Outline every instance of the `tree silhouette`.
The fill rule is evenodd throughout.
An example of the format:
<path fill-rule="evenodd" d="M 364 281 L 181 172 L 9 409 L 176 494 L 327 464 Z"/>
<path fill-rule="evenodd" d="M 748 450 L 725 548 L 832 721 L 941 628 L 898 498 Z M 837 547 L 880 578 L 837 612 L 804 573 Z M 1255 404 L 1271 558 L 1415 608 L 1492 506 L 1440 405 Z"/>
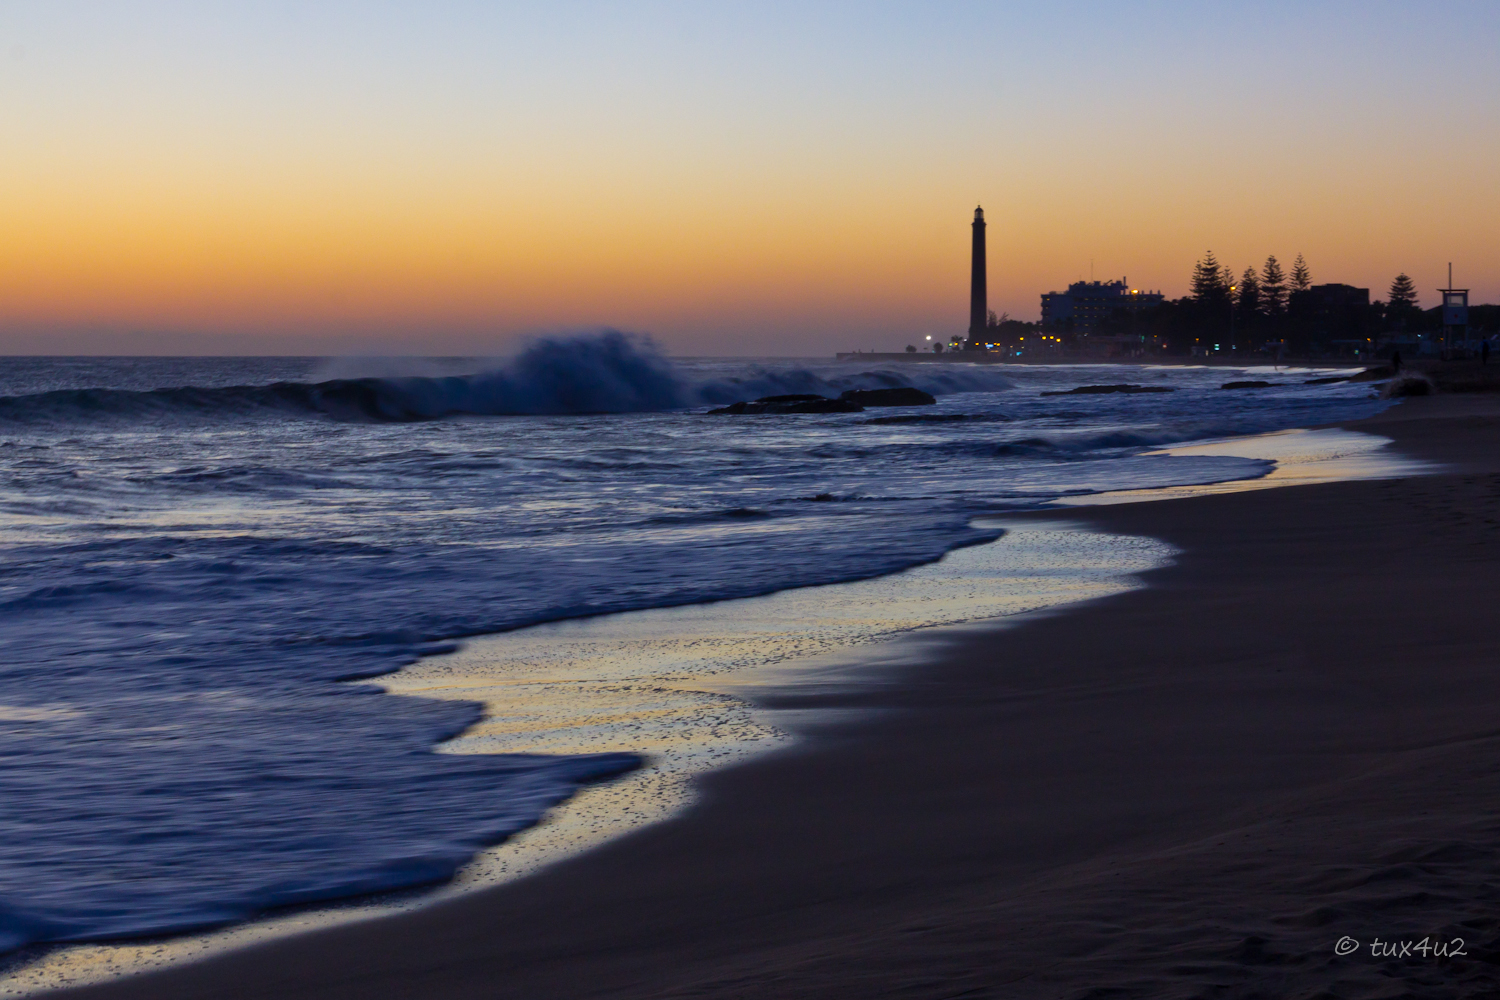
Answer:
<path fill-rule="evenodd" d="M 1392 313 L 1405 313 L 1415 308 L 1418 300 L 1417 292 L 1412 279 L 1403 272 L 1395 278 L 1390 288 L 1388 311 Z"/>
<path fill-rule="evenodd" d="M 1192 279 L 1192 297 L 1201 304 L 1225 301 L 1228 294 L 1228 284 L 1225 280 L 1219 264 L 1211 249 L 1195 266 Z"/>
<path fill-rule="evenodd" d="M 1419 315 L 1417 290 L 1411 278 L 1403 272 L 1394 279 L 1389 291 L 1389 298 L 1385 313 L 1387 321 L 1399 330 L 1404 330 L 1409 320 Z"/>
<path fill-rule="evenodd" d="M 1262 305 L 1262 294 L 1260 281 L 1253 267 L 1247 266 L 1239 282 L 1236 298 L 1236 307 L 1240 314 L 1242 321 L 1248 321 L 1260 312 Z"/>
<path fill-rule="evenodd" d="M 1260 276 L 1260 290 L 1262 307 L 1267 314 L 1274 318 L 1281 316 L 1286 309 L 1288 295 L 1285 276 L 1275 256 L 1271 255 L 1266 260 Z"/>
<path fill-rule="evenodd" d="M 1307 291 L 1311 286 L 1309 269 L 1301 253 L 1299 253 L 1293 265 L 1291 277 L 1291 287 L 1293 291 Z"/>

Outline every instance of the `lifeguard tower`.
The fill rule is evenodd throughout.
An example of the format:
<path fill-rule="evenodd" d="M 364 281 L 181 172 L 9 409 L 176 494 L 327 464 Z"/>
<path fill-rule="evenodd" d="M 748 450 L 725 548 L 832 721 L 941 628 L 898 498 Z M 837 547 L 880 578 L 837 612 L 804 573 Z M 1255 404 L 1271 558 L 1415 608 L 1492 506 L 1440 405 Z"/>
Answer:
<path fill-rule="evenodd" d="M 1439 289 L 1442 296 L 1441 314 L 1444 333 L 1444 346 L 1445 354 L 1461 341 L 1467 347 L 1467 323 L 1468 289 L 1456 289 L 1452 287 L 1452 266 L 1450 261 L 1448 268 L 1448 288 Z"/>

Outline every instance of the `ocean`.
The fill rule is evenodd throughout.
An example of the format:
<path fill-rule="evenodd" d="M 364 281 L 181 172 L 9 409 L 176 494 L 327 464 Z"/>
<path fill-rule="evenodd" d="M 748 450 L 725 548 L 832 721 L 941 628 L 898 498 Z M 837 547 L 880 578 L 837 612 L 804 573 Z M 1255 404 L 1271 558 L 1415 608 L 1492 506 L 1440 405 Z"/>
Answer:
<path fill-rule="evenodd" d="M 640 753 L 437 753 L 434 747 L 474 728 L 484 714 L 476 701 L 396 696 L 355 680 L 387 674 L 473 637 L 622 611 L 691 605 L 889 575 L 1000 536 L 994 517 L 1107 492 L 1225 482 L 1267 475 L 1274 463 L 1249 456 L 1160 453 L 1163 445 L 1351 420 L 1384 408 L 1367 384 L 1308 384 L 1329 369 L 839 363 L 804 359 L 667 359 L 641 339 L 606 333 L 538 340 L 513 359 L 0 358 L 0 850 L 0 949 L 212 928 L 278 907 L 444 881 L 482 848 L 528 826 L 583 785 L 631 772 Z M 912 385 L 936 395 L 937 405 L 834 414 L 706 416 L 708 407 L 764 395 Z M 1127 382 L 1173 389 L 1144 395 L 1042 396 L 1078 385 Z M 1245 377 L 1273 382 L 1270 388 L 1225 392 L 1220 384 Z"/>

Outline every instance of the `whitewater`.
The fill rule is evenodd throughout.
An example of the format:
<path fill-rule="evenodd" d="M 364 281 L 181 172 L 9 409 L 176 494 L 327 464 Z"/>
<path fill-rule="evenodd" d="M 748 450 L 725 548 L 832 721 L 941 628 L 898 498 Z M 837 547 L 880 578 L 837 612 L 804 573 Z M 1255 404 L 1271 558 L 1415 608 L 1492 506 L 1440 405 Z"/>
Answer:
<path fill-rule="evenodd" d="M 1156 453 L 1166 444 L 1350 420 L 1383 408 L 1366 385 L 1307 383 L 1328 371 L 938 364 L 870 365 L 787 359 L 667 359 L 638 338 L 609 333 L 539 340 L 511 360 L 328 361 L 298 358 L 0 359 L 0 858 L 0 951 L 42 942 L 94 940 L 217 926 L 280 906 L 442 881 L 480 849 L 528 826 L 582 785 L 636 768 L 639 754 L 442 754 L 433 750 L 480 721 L 477 704 L 394 696 L 348 680 L 385 675 L 468 637 L 610 612 L 691 604 L 891 574 L 999 535 L 983 516 L 1111 491 L 1221 482 L 1266 475 L 1269 461 L 1224 455 Z M 913 385 L 937 396 L 937 405 L 818 415 L 705 416 L 707 408 L 757 396 Z M 1156 384 L 1171 393 L 1043 397 L 1084 383 Z M 1225 392 L 1221 383 L 1246 377 L 1273 381 L 1272 388 Z"/>

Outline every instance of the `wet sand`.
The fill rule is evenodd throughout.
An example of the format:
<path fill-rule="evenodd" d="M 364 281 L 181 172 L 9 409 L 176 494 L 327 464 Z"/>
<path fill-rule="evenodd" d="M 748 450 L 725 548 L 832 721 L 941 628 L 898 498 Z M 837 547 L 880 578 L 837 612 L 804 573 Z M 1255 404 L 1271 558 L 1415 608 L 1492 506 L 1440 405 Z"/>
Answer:
<path fill-rule="evenodd" d="M 387 919 L 292 937 L 164 972 L 62 994 L 78 998 L 871 997 L 1455 996 L 1495 992 L 1500 980 L 1500 656 L 1493 606 L 1500 591 L 1500 399 L 1471 396 L 1417 399 L 1363 425 L 1415 457 L 1454 464 L 1456 472 L 1398 480 L 1323 484 L 1082 509 L 1068 515 L 1111 531 L 1161 538 L 1183 551 L 1174 565 L 1148 574 L 1148 587 L 1007 627 L 966 627 L 911 646 L 906 669 L 882 668 L 879 682 L 761 692 L 774 709 L 876 709 L 834 713 L 792 749 L 704 778 L 702 801 L 686 814 L 514 883 Z M 1372 957 L 1371 943 L 1463 940 L 1464 956 Z M 1352 955 L 1334 954 L 1342 936 L 1360 942 Z"/>

